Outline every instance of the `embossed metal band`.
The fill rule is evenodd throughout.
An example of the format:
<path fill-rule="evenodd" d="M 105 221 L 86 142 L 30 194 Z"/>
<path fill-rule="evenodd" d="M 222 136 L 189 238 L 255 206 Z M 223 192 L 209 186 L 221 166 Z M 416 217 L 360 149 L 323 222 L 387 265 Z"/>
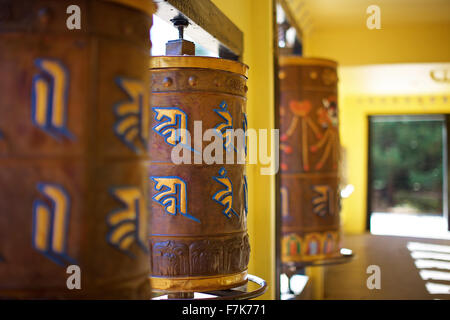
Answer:
<path fill-rule="evenodd" d="M 151 69 L 170 68 L 199 68 L 212 69 L 231 72 L 239 74 L 246 77 L 248 76 L 248 66 L 239 62 L 230 60 L 212 57 L 194 56 L 156 56 L 150 58 L 150 62 L 149 66 Z"/>
<path fill-rule="evenodd" d="M 175 292 L 192 292 L 194 291 L 199 292 L 207 290 L 207 291 L 222 290 L 241 286 L 247 283 L 247 270 L 239 273 L 228 275 L 205 277 L 189 277 L 177 278 L 155 277 L 150 277 L 151 284 L 154 291 Z"/>
<path fill-rule="evenodd" d="M 105 1 L 112 2 L 136 9 L 142 11 L 147 14 L 151 16 L 156 10 L 156 6 L 154 2 L 151 0 L 102 0 Z"/>
<path fill-rule="evenodd" d="M 332 60 L 320 58 L 308 58 L 296 56 L 280 56 L 279 59 L 279 65 L 281 66 L 296 65 L 301 65 L 322 66 L 336 68 L 337 66 L 337 62 Z"/>

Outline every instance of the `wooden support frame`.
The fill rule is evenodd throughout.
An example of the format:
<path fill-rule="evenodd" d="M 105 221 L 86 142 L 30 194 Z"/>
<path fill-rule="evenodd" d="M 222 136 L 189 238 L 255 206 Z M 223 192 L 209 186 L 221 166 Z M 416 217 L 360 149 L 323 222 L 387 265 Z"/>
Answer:
<path fill-rule="evenodd" d="M 281 222 L 282 224 L 281 215 L 281 205 L 280 182 L 280 173 L 278 172 L 275 177 L 275 206 L 276 210 L 275 225 L 275 296 L 276 300 L 281 300 L 281 283 L 280 278 L 282 273 L 281 250 Z M 274 127 L 278 130 L 280 127 L 279 111 L 280 105 L 280 86 L 278 73 L 279 73 L 278 36 L 278 26 L 276 17 L 277 15 L 276 1 L 273 1 L 272 5 L 273 23 L 273 53 L 274 75 Z"/>
<path fill-rule="evenodd" d="M 277 1 L 281 6 L 285 14 L 289 24 L 293 27 L 295 28 L 297 35 L 298 40 L 303 41 L 303 32 L 295 17 L 286 0 L 277 0 Z"/>
<path fill-rule="evenodd" d="M 157 16 L 169 23 L 171 19 L 181 14 L 189 20 L 189 26 L 185 29 L 185 33 L 190 36 L 193 40 L 220 57 L 232 60 L 242 61 L 244 46 L 243 32 L 225 15 L 218 9 L 216 5 L 209 0 L 155 0 L 158 6 Z"/>

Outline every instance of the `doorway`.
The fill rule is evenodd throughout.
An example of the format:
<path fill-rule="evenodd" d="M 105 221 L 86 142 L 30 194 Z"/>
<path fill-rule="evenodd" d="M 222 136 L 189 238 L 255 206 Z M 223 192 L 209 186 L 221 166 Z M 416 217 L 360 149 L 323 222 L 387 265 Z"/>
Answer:
<path fill-rule="evenodd" d="M 391 235 L 430 238 L 450 239 L 450 233 L 448 229 L 448 219 L 447 164 L 447 123 L 445 115 L 406 115 L 384 116 L 369 116 L 369 146 L 368 227 L 371 233 L 382 235 Z"/>

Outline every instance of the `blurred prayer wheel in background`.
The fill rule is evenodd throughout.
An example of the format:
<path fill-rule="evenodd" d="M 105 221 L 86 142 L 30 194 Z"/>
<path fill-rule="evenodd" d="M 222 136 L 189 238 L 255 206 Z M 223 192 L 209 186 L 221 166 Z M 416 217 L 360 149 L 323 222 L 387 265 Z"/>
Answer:
<path fill-rule="evenodd" d="M 63 1 L 2 0 L 0 4 L 0 176 L 0 298 L 90 298 L 145 299 L 150 298 L 148 251 L 148 185 L 145 162 L 148 158 L 147 145 L 150 120 L 148 105 L 149 70 L 148 65 L 150 46 L 148 35 L 155 6 L 151 0 L 77 0 Z M 66 21 L 77 9 L 73 5 L 78 6 L 81 14 L 81 29 L 69 29 Z M 66 268 L 71 265 L 79 266 L 81 290 L 77 289 L 77 267 Z"/>
<path fill-rule="evenodd" d="M 246 284 L 250 249 L 246 223 L 247 209 L 247 186 L 245 174 L 245 159 L 237 163 L 239 156 L 245 154 L 246 142 L 244 137 L 233 139 L 227 129 L 242 129 L 242 133 L 248 127 L 245 113 L 246 95 L 247 66 L 235 61 L 217 58 L 190 56 L 161 56 L 151 58 L 152 93 L 151 97 L 152 129 L 150 136 L 151 159 L 149 167 L 152 226 L 150 241 L 152 268 L 151 282 L 154 290 L 164 292 L 187 292 L 221 290 Z M 211 151 L 210 143 L 217 140 L 213 136 L 222 137 L 217 148 L 223 151 L 223 164 L 218 163 L 210 164 L 205 155 Z M 178 164 L 172 155 L 172 149 L 178 150 L 175 154 L 187 155 L 191 161 Z M 234 164 L 224 163 L 227 154 L 234 158 Z M 207 135 L 207 129 L 211 129 L 208 142 L 202 140 L 203 134 Z"/>
<path fill-rule="evenodd" d="M 337 105 L 337 85 L 336 62 L 324 59 L 305 58 L 293 56 L 281 56 L 280 61 L 280 127 L 281 191 L 282 229 L 282 263 L 299 263 L 337 257 L 340 253 L 339 236 L 340 222 L 339 218 L 340 204 L 339 177 L 339 162 L 340 150 Z"/>

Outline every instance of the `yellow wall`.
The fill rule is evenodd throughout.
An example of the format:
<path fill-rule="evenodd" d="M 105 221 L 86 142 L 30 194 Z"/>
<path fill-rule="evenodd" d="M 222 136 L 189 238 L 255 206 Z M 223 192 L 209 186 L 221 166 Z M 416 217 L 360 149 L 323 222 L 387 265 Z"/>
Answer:
<path fill-rule="evenodd" d="M 270 129 L 274 127 L 273 57 L 272 33 L 272 0 L 213 0 L 220 10 L 232 20 L 244 33 L 244 62 L 250 66 L 249 70 L 247 111 L 249 128 L 260 129 Z M 248 226 L 251 246 L 251 257 L 249 267 L 249 273 L 256 275 L 268 281 L 269 291 L 261 298 L 268 299 L 273 299 L 275 290 L 274 286 L 275 266 L 275 176 L 260 175 L 260 165 L 249 165 L 247 169 L 249 196 Z"/>
<path fill-rule="evenodd" d="M 439 24 L 385 27 L 379 30 L 368 30 L 363 22 L 359 27 L 343 28 L 335 28 L 331 30 L 314 30 L 304 38 L 304 55 L 330 58 L 338 61 L 341 66 L 348 65 L 378 64 L 389 63 L 450 62 L 450 24 Z"/>

